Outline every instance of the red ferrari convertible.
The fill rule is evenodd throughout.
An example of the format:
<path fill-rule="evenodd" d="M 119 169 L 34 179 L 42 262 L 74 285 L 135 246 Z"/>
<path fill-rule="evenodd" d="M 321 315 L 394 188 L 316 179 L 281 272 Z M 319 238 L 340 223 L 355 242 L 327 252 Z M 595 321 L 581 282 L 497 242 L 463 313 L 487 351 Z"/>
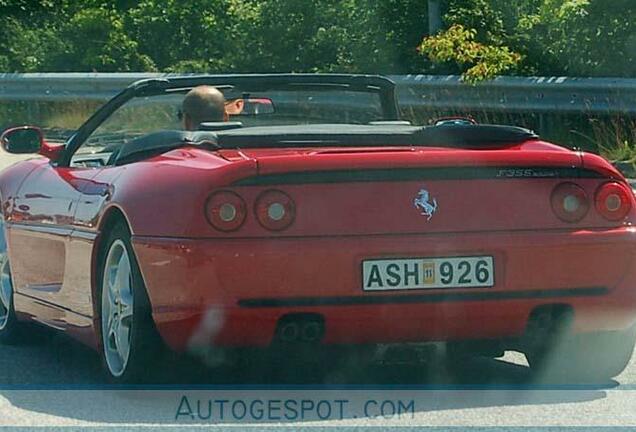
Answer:
<path fill-rule="evenodd" d="M 34 321 L 67 333 L 101 352 L 106 369 L 116 382 L 129 382 L 142 376 L 161 345 L 179 351 L 197 348 L 283 347 L 387 344 L 413 342 L 444 342 L 449 357 L 470 353 L 498 356 L 507 348 L 525 352 L 532 369 L 552 368 L 570 379 L 605 379 L 619 374 L 630 360 L 636 338 L 636 213 L 634 196 L 624 177 L 602 157 L 559 147 L 522 128 L 447 120 L 431 126 L 413 126 L 399 119 L 393 82 L 380 76 L 296 75 L 173 77 L 139 81 L 122 91 L 93 115 L 62 146 L 46 142 L 39 128 L 28 126 L 6 130 L 0 139 L 6 152 L 42 155 L 13 165 L 0 174 L 0 197 L 2 205 L 0 339 L 7 344 L 23 336 L 25 322 Z M 229 100 L 243 100 L 243 111 L 227 123 L 201 123 L 198 131 L 182 131 L 177 116 L 185 92 L 201 84 L 217 86 Z"/>

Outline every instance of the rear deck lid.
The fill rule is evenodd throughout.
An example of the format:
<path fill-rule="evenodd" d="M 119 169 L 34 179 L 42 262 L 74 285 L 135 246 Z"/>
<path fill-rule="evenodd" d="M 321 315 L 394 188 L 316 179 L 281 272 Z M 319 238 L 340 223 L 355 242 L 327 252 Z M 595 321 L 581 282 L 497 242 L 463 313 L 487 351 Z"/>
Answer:
<path fill-rule="evenodd" d="M 243 197 L 249 207 L 253 207 L 263 192 L 274 190 L 287 194 L 294 203 L 295 217 L 293 224 L 278 232 L 266 232 L 255 218 L 248 219 L 241 231 L 241 235 L 306 236 L 403 234 L 416 233 L 460 233 L 471 232 L 593 228 L 615 226 L 594 211 L 593 199 L 599 186 L 609 179 L 596 171 L 583 168 L 580 154 L 563 150 L 524 151 L 519 149 L 493 150 L 433 149 L 384 149 L 384 151 L 354 152 L 308 149 L 306 155 L 275 155 L 263 150 L 247 150 L 245 154 L 257 161 L 259 174 L 234 183 L 231 189 Z M 582 220 L 574 224 L 559 220 L 552 208 L 551 197 L 556 187 L 565 182 L 572 182 L 584 189 L 591 208 Z"/>

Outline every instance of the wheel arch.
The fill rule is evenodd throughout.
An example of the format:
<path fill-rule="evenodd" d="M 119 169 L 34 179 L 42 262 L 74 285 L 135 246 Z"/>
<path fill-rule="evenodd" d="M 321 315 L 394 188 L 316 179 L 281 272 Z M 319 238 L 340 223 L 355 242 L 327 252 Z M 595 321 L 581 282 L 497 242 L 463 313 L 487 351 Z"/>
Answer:
<path fill-rule="evenodd" d="M 105 347 L 105 341 L 103 335 L 102 297 L 105 287 L 101 287 L 105 268 L 108 263 L 111 246 L 115 244 L 124 245 L 129 254 L 131 283 L 130 289 L 135 301 L 130 305 L 133 309 L 134 317 L 129 331 L 133 332 L 133 337 L 136 342 L 131 339 L 130 348 L 136 347 L 136 355 L 131 353 L 128 362 L 133 361 L 133 357 L 137 359 L 132 367 L 134 372 L 127 373 L 134 377 L 145 372 L 148 362 L 146 358 L 154 359 L 153 353 L 159 353 L 163 343 L 157 331 L 151 314 L 152 310 L 142 273 L 138 267 L 138 261 L 130 239 L 132 231 L 125 212 L 119 206 L 110 206 L 104 213 L 98 225 L 99 229 L 93 248 L 92 297 L 93 305 L 93 326 L 97 344 L 95 348 L 100 354 L 112 378 L 120 379 L 121 375 L 114 375 L 109 360 L 109 352 L 113 352 Z"/>
<path fill-rule="evenodd" d="M 93 312 L 93 325 L 96 331 L 98 337 L 101 337 L 101 323 L 99 281 L 102 277 L 101 272 L 101 263 L 106 253 L 105 246 L 105 242 L 112 227 L 121 224 L 125 226 L 132 235 L 132 230 L 128 219 L 122 208 L 116 205 L 110 205 L 104 212 L 98 224 L 98 233 L 95 239 L 93 250 L 93 255 L 91 261 L 92 274 L 91 281 L 91 293 Z"/>

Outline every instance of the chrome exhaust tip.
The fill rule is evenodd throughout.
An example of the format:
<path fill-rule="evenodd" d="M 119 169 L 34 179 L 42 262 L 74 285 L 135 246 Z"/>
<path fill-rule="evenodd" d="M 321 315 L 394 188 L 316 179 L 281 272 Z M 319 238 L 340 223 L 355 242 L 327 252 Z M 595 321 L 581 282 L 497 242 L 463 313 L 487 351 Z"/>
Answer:
<path fill-rule="evenodd" d="M 307 342 L 314 342 L 318 341 L 321 337 L 323 332 L 323 327 L 319 322 L 315 321 L 310 321 L 303 324 L 301 330 L 301 337 L 302 341 Z"/>
<path fill-rule="evenodd" d="M 288 343 L 292 342 L 296 342 L 299 338 L 301 332 L 300 327 L 296 322 L 289 322 L 281 325 L 279 329 L 279 338 L 282 342 L 286 342 Z"/>
<path fill-rule="evenodd" d="M 323 338 L 325 330 L 324 317 L 318 314 L 299 313 L 295 314 L 288 314 L 283 316 L 279 319 L 275 335 L 274 340 L 284 343 L 318 343 Z"/>

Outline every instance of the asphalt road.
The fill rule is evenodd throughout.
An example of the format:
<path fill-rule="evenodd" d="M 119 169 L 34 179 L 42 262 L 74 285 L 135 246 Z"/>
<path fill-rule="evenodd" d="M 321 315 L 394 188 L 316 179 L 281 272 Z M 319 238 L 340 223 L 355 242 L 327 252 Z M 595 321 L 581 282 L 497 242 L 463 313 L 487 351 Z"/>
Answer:
<path fill-rule="evenodd" d="M 125 389 L 105 385 L 98 355 L 64 336 L 44 331 L 34 341 L 0 349 L 0 425 L 25 426 L 45 425 L 66 426 L 106 425 L 110 426 L 237 423 L 243 425 L 266 422 L 276 425 L 280 422 L 261 418 L 243 419 L 230 417 L 210 419 L 177 414 L 186 412 L 181 404 L 184 396 L 191 401 L 210 400 L 295 399 L 328 399 L 367 400 L 416 401 L 402 416 L 383 418 L 354 407 L 323 421 L 312 416 L 289 423 L 296 429 L 302 426 L 482 426 L 636 426 L 636 358 L 617 379 L 591 387 L 559 387 L 546 384 L 529 372 L 522 355 L 510 352 L 502 359 L 472 358 L 457 370 L 449 370 L 438 354 L 427 352 L 417 357 L 412 350 L 388 356 L 388 361 L 367 363 L 353 357 L 328 368 L 317 367 L 310 361 L 289 361 L 281 363 L 265 363 L 236 368 L 221 366 L 206 368 L 197 360 L 185 357 L 169 358 L 153 365 L 159 386 Z"/>
<path fill-rule="evenodd" d="M 313 358 L 280 362 L 255 362 L 235 367 L 219 366 L 206 368 L 198 358 L 171 356 L 158 360 L 152 366 L 156 385 L 130 389 L 115 388 L 106 384 L 97 354 L 62 335 L 36 328 L 33 338 L 15 346 L 0 346 L 0 426 L 105 426 L 126 427 L 144 425 L 167 426 L 175 424 L 190 425 L 249 424 L 292 425 L 294 430 L 315 426 L 481 426 L 636 426 L 636 356 L 622 374 L 614 380 L 591 387 L 560 387 L 551 385 L 529 371 L 523 355 L 509 351 L 502 359 L 475 358 L 466 360 L 458 369 L 449 369 L 438 352 L 412 350 L 392 351 L 379 358 L 384 361 L 366 362 L 355 356 L 349 356 L 328 366 L 315 362 Z M 208 419 L 196 408 L 196 415 L 182 405 L 186 396 L 190 409 L 198 402 L 225 400 L 320 400 L 344 398 L 352 403 L 344 412 L 336 412 L 322 420 L 310 412 L 307 417 L 292 417 L 289 423 L 280 418 L 280 410 L 269 411 L 267 416 L 225 416 L 222 420 L 217 413 Z M 370 401 L 405 401 L 406 411 L 400 415 L 378 417 L 378 411 L 362 409 L 360 404 Z M 0 166 L 4 166 L 20 158 L 0 154 Z"/>

